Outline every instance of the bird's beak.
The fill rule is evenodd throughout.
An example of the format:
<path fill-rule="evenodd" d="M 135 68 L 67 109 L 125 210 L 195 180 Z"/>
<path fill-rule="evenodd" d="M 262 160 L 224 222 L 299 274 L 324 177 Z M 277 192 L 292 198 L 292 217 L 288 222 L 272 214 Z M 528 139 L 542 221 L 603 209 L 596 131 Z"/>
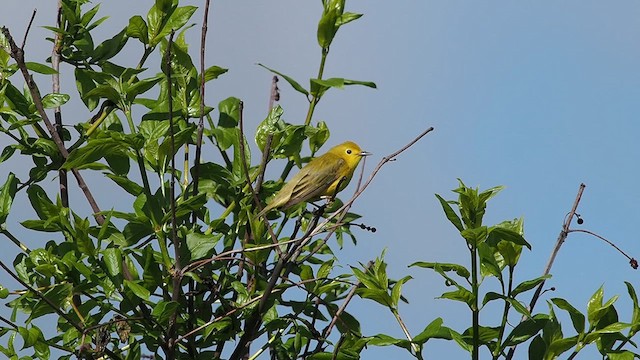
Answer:
<path fill-rule="evenodd" d="M 371 153 L 366 151 L 362 151 L 358 154 L 362 157 L 368 156 L 373 154 Z"/>

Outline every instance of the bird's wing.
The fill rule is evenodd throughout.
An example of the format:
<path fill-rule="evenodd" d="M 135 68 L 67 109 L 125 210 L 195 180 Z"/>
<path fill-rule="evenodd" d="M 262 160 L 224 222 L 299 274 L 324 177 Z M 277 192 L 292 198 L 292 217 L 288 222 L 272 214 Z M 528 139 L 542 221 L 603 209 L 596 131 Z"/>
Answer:
<path fill-rule="evenodd" d="M 299 203 L 317 198 L 325 194 L 326 190 L 340 177 L 339 172 L 345 161 L 341 158 L 337 157 L 334 161 L 333 158 L 330 166 L 324 166 L 323 169 L 312 171 L 307 171 L 302 175 L 294 185 L 294 187 L 290 197 L 287 202 L 283 205 L 284 209 Z"/>

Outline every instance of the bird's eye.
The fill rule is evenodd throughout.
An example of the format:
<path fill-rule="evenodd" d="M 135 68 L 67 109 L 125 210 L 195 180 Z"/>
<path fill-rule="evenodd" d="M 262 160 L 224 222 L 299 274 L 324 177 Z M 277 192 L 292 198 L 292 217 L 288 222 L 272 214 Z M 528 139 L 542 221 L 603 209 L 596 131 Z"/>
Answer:
<path fill-rule="evenodd" d="M 352 152 L 352 150 L 351 149 L 347 149 L 346 152 L 347 154 L 351 154 Z"/>

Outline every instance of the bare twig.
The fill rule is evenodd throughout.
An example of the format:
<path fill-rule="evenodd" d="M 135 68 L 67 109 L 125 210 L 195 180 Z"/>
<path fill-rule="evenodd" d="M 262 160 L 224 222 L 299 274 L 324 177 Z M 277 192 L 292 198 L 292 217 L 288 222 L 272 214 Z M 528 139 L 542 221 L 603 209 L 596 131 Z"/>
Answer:
<path fill-rule="evenodd" d="M 180 242 L 177 236 L 177 228 L 175 190 L 175 142 L 173 122 L 172 90 L 172 86 L 171 76 L 172 72 L 171 63 L 171 53 L 175 31 L 173 29 L 169 36 L 165 57 L 166 75 L 168 83 L 167 88 L 169 120 L 169 124 L 171 140 L 171 172 L 170 191 L 171 219 L 172 223 L 171 238 L 173 243 L 175 254 L 175 261 L 174 265 L 175 269 L 172 279 L 172 301 L 178 301 L 181 294 L 181 283 L 182 279 L 181 272 L 180 249 Z M 175 359 L 175 351 L 177 344 L 176 338 L 177 336 L 177 312 L 174 312 L 169 319 L 169 327 L 167 337 L 167 359 Z"/>
<path fill-rule="evenodd" d="M 627 254 L 621 249 L 612 242 L 605 238 L 593 232 L 588 230 L 578 229 L 572 229 L 567 231 L 567 233 L 578 232 L 585 233 L 593 236 L 605 242 L 614 248 L 624 256 L 630 261 L 631 265 L 635 269 L 637 269 L 637 262 L 635 266 L 634 265 L 635 259 Z"/>
<path fill-rule="evenodd" d="M 26 45 L 27 38 L 36 15 L 37 11 L 37 9 L 34 9 L 26 30 L 24 36 L 21 48 L 23 51 Z"/>
<path fill-rule="evenodd" d="M 322 337 L 323 341 L 328 338 L 333 328 L 351 300 L 352 299 L 361 283 L 358 281 L 353 285 L 343 303 L 336 312 L 328 326 L 323 330 L 323 335 Z M 369 261 L 364 269 L 365 272 L 369 270 L 373 265 L 373 261 Z M 323 343 L 319 342 L 319 346 Z"/>
<path fill-rule="evenodd" d="M 51 59 L 52 68 L 56 71 L 52 76 L 52 93 L 60 93 L 60 58 L 62 47 L 62 38 L 59 32 L 55 32 L 54 38 L 54 42 Z M 68 182 L 67 171 L 61 168 L 58 171 L 61 202 L 64 207 L 69 207 Z M 61 110 L 61 106 L 54 107 L 54 116 L 57 132 L 61 139 L 63 139 L 63 128 Z M 62 0 L 58 0 L 57 9 L 56 24 L 58 28 L 62 28 Z"/>
<path fill-rule="evenodd" d="M 269 160 L 269 154 L 271 149 L 273 138 L 273 133 L 268 133 L 264 148 L 262 152 L 262 157 L 260 165 L 258 172 L 258 177 L 256 183 L 255 191 L 259 193 L 264 180 L 264 175 L 266 170 L 266 166 Z M 278 81 L 278 77 L 273 75 L 271 86 L 268 114 L 270 114 L 273 108 L 274 103 L 280 100 L 280 96 L 279 89 L 277 85 Z"/>
<path fill-rule="evenodd" d="M 557 239 L 556 244 L 552 252 L 543 272 L 542 276 L 549 275 L 551 268 L 560 249 L 560 248 L 566 239 L 569 232 L 570 225 L 575 214 L 580 201 L 584 190 L 586 185 L 582 183 L 579 187 L 577 195 L 571 210 L 564 223 L 562 229 L 559 234 Z M 529 310 L 532 311 L 537 301 L 544 286 L 545 280 L 543 280 L 538 286 L 533 296 L 529 305 Z"/>
<path fill-rule="evenodd" d="M 30 74 L 26 66 L 23 49 L 18 48 L 8 28 L 3 26 L 1 30 L 6 39 L 9 44 L 11 52 L 11 56 L 16 62 L 30 91 L 35 106 L 39 114 L 46 126 L 58 150 L 65 160 L 69 154 L 55 128 L 49 118 L 44 108 L 41 95 L 37 85 Z M 83 192 L 92 209 L 96 222 L 101 226 L 104 222 L 104 216 L 100 214 L 101 211 L 91 192 L 83 178 L 77 169 L 71 169 L 79 186 Z"/>
<path fill-rule="evenodd" d="M 200 168 L 202 149 L 202 143 L 204 126 L 205 93 L 206 87 L 205 70 L 206 40 L 208 25 L 208 19 L 210 4 L 210 0 L 206 0 L 204 8 L 203 22 L 201 30 L 200 61 L 200 88 L 199 119 L 197 129 L 197 133 L 195 155 L 193 170 L 193 186 L 192 195 L 197 196 L 199 189 Z M 191 331 L 195 325 L 195 308 L 194 297 L 187 298 L 187 310 L 189 315 L 187 321 L 187 331 Z M 191 357 L 196 357 L 196 345 L 192 338 L 189 338 L 187 348 Z M 188 290 L 191 294 L 195 289 L 195 281 L 189 277 L 188 286 Z M 195 225 L 197 221 L 197 212 L 192 213 L 192 225 Z"/>
<path fill-rule="evenodd" d="M 205 70 L 206 38 L 208 27 L 208 17 L 210 4 L 210 0 L 206 0 L 204 10 L 204 17 L 201 32 L 200 61 L 200 100 L 199 109 L 200 113 L 197 131 L 196 150 L 194 162 L 193 187 L 192 193 L 194 197 L 198 194 L 200 171 L 200 166 L 202 150 L 202 144 L 204 125 L 205 95 Z M 191 221 L 194 223 L 197 222 L 195 212 Z"/>
<path fill-rule="evenodd" d="M 543 272 L 542 276 L 548 275 L 560 249 L 567 237 L 572 220 L 575 215 L 584 190 L 586 186 L 584 183 L 581 183 L 577 194 L 570 212 L 565 219 L 565 221 L 559 234 L 554 248 L 547 263 Z M 542 280 L 536 289 L 529 305 L 529 310 L 532 311 L 538 300 L 542 292 L 546 280 Z M 512 359 L 516 349 L 516 346 L 512 346 L 509 351 L 505 359 Z M 525 320 L 524 316 L 521 321 Z"/>

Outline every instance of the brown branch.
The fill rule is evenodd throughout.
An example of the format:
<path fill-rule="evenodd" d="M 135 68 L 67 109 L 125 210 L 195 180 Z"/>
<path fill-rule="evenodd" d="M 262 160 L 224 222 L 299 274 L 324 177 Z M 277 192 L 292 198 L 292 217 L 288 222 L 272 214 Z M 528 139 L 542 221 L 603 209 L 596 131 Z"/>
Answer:
<path fill-rule="evenodd" d="M 333 328 L 337 322 L 340 316 L 345 310 L 347 306 L 355 294 L 357 290 L 361 283 L 358 280 L 352 287 L 348 294 L 343 303 L 336 312 L 328 326 L 323 331 L 323 341 L 328 338 Z M 364 269 L 365 272 L 369 270 L 373 265 L 373 261 L 369 261 Z M 322 344 L 319 342 L 318 347 Z"/>
<path fill-rule="evenodd" d="M 173 118 L 172 82 L 171 79 L 172 74 L 171 61 L 171 53 L 175 32 L 173 29 L 169 36 L 167 47 L 165 55 L 166 76 L 168 84 L 167 89 L 169 121 L 171 142 L 171 170 L 170 193 L 171 219 L 172 224 L 171 237 L 175 252 L 174 269 L 172 279 L 172 301 L 178 301 L 181 294 L 181 279 L 180 242 L 177 236 L 177 226 L 175 196 L 175 142 Z M 167 359 L 175 360 L 176 348 L 177 344 L 176 340 L 177 336 L 177 312 L 174 312 L 169 319 L 169 327 L 167 333 L 167 355 Z"/>
<path fill-rule="evenodd" d="M 206 90 L 205 83 L 205 66 L 206 44 L 206 37 L 208 29 L 208 19 L 210 4 L 210 0 L 206 0 L 204 8 L 203 22 L 201 30 L 200 61 L 200 85 L 199 120 L 197 128 L 196 146 L 193 170 L 193 183 L 192 196 L 197 196 L 199 189 L 200 168 L 204 127 L 205 91 Z M 187 332 L 192 331 L 195 326 L 195 302 L 193 296 L 187 298 L 187 310 L 188 314 L 187 325 Z M 195 341 L 188 339 L 187 350 L 191 358 L 195 358 L 197 354 Z M 188 285 L 188 293 L 194 292 L 196 287 L 195 282 L 192 278 L 189 278 Z M 193 211 L 192 218 L 192 225 L 195 226 L 197 219 L 197 213 Z M 185 179 L 188 174 L 185 170 Z"/>
<path fill-rule="evenodd" d="M 258 177 L 256 183 L 255 191 L 259 193 L 264 180 L 264 175 L 266 170 L 266 166 L 269 160 L 269 154 L 272 146 L 273 134 L 269 133 L 266 140 L 264 148 L 262 152 L 262 157 L 260 165 L 258 172 Z M 277 85 L 278 81 L 278 77 L 273 75 L 271 86 L 269 105 L 268 114 L 270 114 L 273 108 L 274 103 L 280 100 L 280 96 L 279 89 Z"/>
<path fill-rule="evenodd" d="M 11 56 L 16 62 L 28 87 L 35 106 L 39 114 L 46 126 L 58 150 L 65 160 L 69 154 L 56 130 L 45 111 L 42 101 L 42 97 L 40 93 L 37 85 L 30 74 L 26 66 L 23 49 L 18 48 L 8 28 L 3 26 L 1 30 L 7 41 L 9 43 Z M 104 222 L 104 216 L 100 214 L 101 211 L 86 183 L 77 169 L 72 169 L 75 178 L 91 207 L 97 223 L 101 226 Z"/>
<path fill-rule="evenodd" d="M 600 239 L 601 240 L 605 242 L 614 248 L 624 256 L 628 259 L 631 265 L 634 269 L 637 269 L 637 263 L 635 259 L 627 254 L 621 249 L 612 242 L 602 236 L 599 235 L 593 232 L 588 230 L 578 229 L 574 229 L 572 230 L 568 230 L 567 233 L 576 232 L 580 232 L 588 234 Z"/>
<path fill-rule="evenodd" d="M 52 93 L 60 93 L 60 62 L 62 46 L 62 39 L 59 32 L 55 32 L 54 38 L 54 42 L 51 59 L 52 68 L 56 71 L 52 76 Z M 63 169 L 59 169 L 58 172 L 61 202 L 64 207 L 69 207 L 68 182 L 67 171 Z M 63 140 L 63 129 L 61 107 L 59 106 L 54 108 L 54 117 L 58 136 Z M 58 0 L 57 9 L 56 24 L 58 28 L 62 28 L 62 0 Z"/>
<path fill-rule="evenodd" d="M 586 186 L 584 183 L 581 183 L 572 207 L 566 218 L 558 237 L 553 250 L 543 272 L 542 276 L 548 275 L 559 251 L 562 245 L 565 241 L 569 232 L 569 228 L 573 218 L 575 215 L 584 190 Z M 536 289 L 529 305 L 529 311 L 532 312 L 542 292 L 546 280 L 543 279 Z M 512 359 L 516 349 L 516 346 L 512 346 L 509 351 L 505 359 Z M 521 321 L 522 321 L 526 318 L 523 317 Z"/>
<path fill-rule="evenodd" d="M 21 50 L 25 50 L 24 49 L 26 45 L 27 38 L 34 20 L 37 12 L 37 9 L 34 9 L 26 30 L 24 36 L 23 41 L 21 46 Z"/>
<path fill-rule="evenodd" d="M 205 92 L 205 60 L 206 38 L 208 27 L 208 17 L 210 4 L 210 0 L 206 0 L 204 10 L 204 17 L 201 32 L 200 61 L 200 102 L 199 107 L 200 113 L 197 131 L 196 150 L 194 162 L 193 187 L 192 195 L 196 196 L 198 193 L 200 173 L 200 166 L 202 150 L 202 143 L 204 127 Z M 196 222 L 195 212 L 192 218 L 192 223 Z"/>
<path fill-rule="evenodd" d="M 549 274 L 556 257 L 562 245 L 565 241 L 567 237 L 569 230 L 570 225 L 575 214 L 580 201 L 584 190 L 586 185 L 582 183 L 579 187 L 579 189 L 571 210 L 564 223 L 562 229 L 559 234 L 554 248 L 547 263 L 543 272 L 542 277 Z M 533 296 L 529 305 L 529 310 L 532 311 L 539 297 L 544 285 L 545 281 L 544 279 L 538 286 Z"/>

